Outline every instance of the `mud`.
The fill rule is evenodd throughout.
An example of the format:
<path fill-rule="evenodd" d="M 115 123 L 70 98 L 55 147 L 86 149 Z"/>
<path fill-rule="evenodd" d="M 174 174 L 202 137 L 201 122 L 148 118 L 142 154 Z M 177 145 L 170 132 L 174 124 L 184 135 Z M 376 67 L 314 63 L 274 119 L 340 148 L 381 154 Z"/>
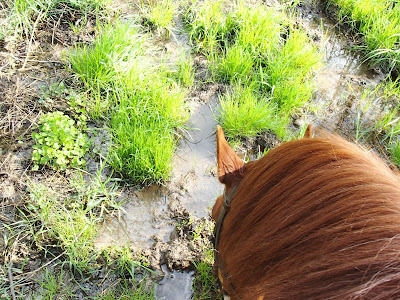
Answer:
<path fill-rule="evenodd" d="M 324 66 L 316 72 L 316 85 L 317 89 L 310 104 L 298 119 L 294 123 L 295 127 L 310 123 L 331 132 L 335 132 L 351 140 L 355 139 L 356 131 L 371 127 L 383 114 L 387 112 L 388 106 L 381 98 L 376 97 L 371 101 L 367 101 L 363 94 L 368 90 L 372 91 L 385 77 L 379 69 L 370 69 L 353 48 L 357 44 L 350 36 L 346 36 L 343 28 L 339 28 L 337 24 L 332 18 L 333 13 L 323 8 L 322 1 L 304 1 L 297 9 L 299 16 L 298 21 L 299 25 L 307 29 L 309 34 L 321 47 L 324 52 Z"/>

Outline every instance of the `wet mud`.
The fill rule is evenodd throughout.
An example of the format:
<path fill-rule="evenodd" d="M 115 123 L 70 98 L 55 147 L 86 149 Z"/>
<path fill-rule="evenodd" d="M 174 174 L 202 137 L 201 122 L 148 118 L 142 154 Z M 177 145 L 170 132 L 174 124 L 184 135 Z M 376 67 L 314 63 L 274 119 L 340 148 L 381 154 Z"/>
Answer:
<path fill-rule="evenodd" d="M 357 128 L 368 128 L 387 111 L 387 104 L 378 97 L 368 102 L 363 95 L 367 90 L 372 91 L 381 83 L 385 76 L 379 69 L 370 69 L 357 52 L 353 50 L 355 43 L 351 38 L 345 35 L 346 31 L 339 27 L 332 17 L 332 13 L 322 8 L 322 2 L 316 1 L 305 1 L 298 9 L 299 16 L 298 21 L 301 26 L 307 29 L 313 40 L 320 44 L 324 54 L 324 65 L 316 72 L 316 91 L 307 110 L 303 112 L 302 116 L 294 122 L 296 126 L 309 123 L 344 136 L 353 141 Z"/>

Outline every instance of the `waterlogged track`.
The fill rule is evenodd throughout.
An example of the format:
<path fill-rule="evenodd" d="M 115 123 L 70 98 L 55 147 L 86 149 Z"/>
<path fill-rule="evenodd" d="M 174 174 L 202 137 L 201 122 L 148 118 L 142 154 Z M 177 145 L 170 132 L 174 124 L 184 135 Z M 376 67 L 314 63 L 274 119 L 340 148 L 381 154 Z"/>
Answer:
<path fill-rule="evenodd" d="M 181 140 L 173 161 L 172 180 L 165 186 L 151 186 L 136 192 L 124 194 L 123 199 L 127 202 L 123 207 L 125 211 L 120 220 L 114 219 L 104 225 L 102 235 L 96 240 L 99 246 L 106 244 L 123 244 L 128 242 L 138 247 L 150 247 L 156 241 L 169 244 L 176 222 L 174 218 L 177 207 L 186 210 L 195 217 L 202 218 L 207 216 L 216 196 L 223 191 L 216 177 L 215 142 L 215 131 L 216 123 L 213 113 L 218 109 L 218 89 L 213 86 L 205 87 L 197 87 L 208 97 L 195 97 L 197 101 L 189 100 L 191 118 L 186 125 L 188 129 Z M 305 27 L 317 42 L 321 42 L 325 53 L 325 64 L 317 73 L 317 91 L 308 109 L 294 122 L 294 126 L 299 126 L 309 123 L 343 134 L 354 132 L 357 114 L 365 103 L 360 103 L 363 90 L 367 87 L 373 88 L 382 80 L 382 76 L 366 68 L 358 57 L 348 50 L 347 40 L 341 36 L 333 23 L 320 13 L 316 13 L 308 6 L 300 7 L 298 22 Z M 191 273 L 170 272 L 164 267 L 165 276 L 156 292 L 160 299 L 190 299 Z M 371 121 L 383 110 L 377 105 L 369 109 L 374 110 L 374 114 L 363 114 L 365 124 Z"/>
<path fill-rule="evenodd" d="M 313 38 L 317 41 L 320 42 L 325 55 L 325 59 L 324 66 L 317 71 L 316 78 L 316 84 L 317 90 L 312 99 L 311 104 L 312 109 L 302 117 L 302 121 L 310 123 L 334 132 L 354 138 L 357 125 L 357 118 L 360 127 L 366 127 L 371 126 L 382 114 L 386 110 L 382 102 L 377 99 L 369 103 L 363 98 L 363 94 L 367 89 L 372 90 L 384 79 L 384 75 L 378 71 L 372 70 L 366 66 L 362 59 L 350 50 L 351 46 L 350 42 L 339 30 L 336 24 L 331 20 L 321 11 L 316 11 L 314 6 L 304 4 L 299 10 L 299 21 L 301 25 L 308 29 Z"/>
<path fill-rule="evenodd" d="M 216 197 L 222 192 L 222 188 L 214 174 L 216 170 L 215 145 L 215 130 L 216 124 L 211 110 L 210 103 L 206 104 L 197 102 L 191 102 L 191 118 L 187 125 L 190 129 L 185 132 L 185 136 L 181 140 L 173 162 L 172 179 L 166 186 L 153 185 L 134 192 L 125 192 L 121 197 L 121 201 L 126 202 L 123 206 L 124 211 L 121 217 L 112 219 L 103 226 L 103 230 L 96 243 L 99 247 L 117 243 L 123 245 L 128 242 L 138 247 L 151 246 L 155 235 L 163 241 L 167 242 L 176 222 L 173 218 L 173 211 L 180 205 L 194 216 L 201 218 L 207 217 Z M 211 104 L 216 105 L 215 97 Z"/>

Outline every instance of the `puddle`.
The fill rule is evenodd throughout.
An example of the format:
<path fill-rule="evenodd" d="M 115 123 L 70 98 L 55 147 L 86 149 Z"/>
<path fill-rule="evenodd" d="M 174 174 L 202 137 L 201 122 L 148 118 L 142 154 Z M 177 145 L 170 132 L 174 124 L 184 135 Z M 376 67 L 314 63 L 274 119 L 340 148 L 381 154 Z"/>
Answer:
<path fill-rule="evenodd" d="M 164 264 L 163 264 L 162 269 L 165 274 L 163 280 L 156 286 L 155 290 L 156 300 L 185 300 L 192 299 L 193 272 L 179 272 L 177 271 L 169 272 Z"/>
<path fill-rule="evenodd" d="M 100 248 L 114 244 L 124 245 L 129 244 L 139 248 L 148 248 L 156 241 L 168 242 L 171 234 L 176 224 L 172 211 L 178 205 L 194 216 L 200 218 L 208 216 L 216 197 L 223 192 L 223 188 L 216 176 L 216 140 L 215 136 L 216 122 L 213 117 L 212 108 L 218 104 L 217 92 L 218 88 L 207 89 L 207 95 L 198 97 L 208 99 L 201 101 L 188 101 L 187 105 L 191 116 L 186 125 L 187 130 L 184 131 L 173 160 L 172 176 L 170 182 L 165 186 L 152 185 L 139 191 L 127 192 L 121 197 L 125 203 L 122 207 L 125 211 L 119 219 L 109 220 L 103 227 L 96 241 L 96 246 Z M 166 56 L 173 65 L 183 54 L 190 55 L 189 39 L 183 28 L 181 21 L 176 19 L 176 27 L 171 32 L 170 39 L 162 41 L 166 51 Z M 198 87 L 200 90 L 205 87 Z"/>
<path fill-rule="evenodd" d="M 299 7 L 299 21 L 303 27 L 308 28 L 313 38 L 318 41 L 321 41 L 324 54 L 324 66 L 317 71 L 316 78 L 316 85 L 318 88 L 311 102 L 312 109 L 303 116 L 307 123 L 311 123 L 322 128 L 345 135 L 350 132 L 354 132 L 356 128 L 357 115 L 362 115 L 358 122 L 365 125 L 372 124 L 383 110 L 382 104 L 376 101 L 371 103 L 363 103 L 364 98 L 362 94 L 367 86 L 372 89 L 378 85 L 383 79 L 383 75 L 377 73 L 369 69 L 357 55 L 350 48 L 349 41 L 339 31 L 336 24 L 321 12 L 316 12 L 315 6 L 305 2 L 304 6 Z"/>
<path fill-rule="evenodd" d="M 120 217 L 109 220 L 103 227 L 96 242 L 96 246 L 100 248 L 114 244 L 124 245 L 128 243 L 140 248 L 150 247 L 154 241 L 153 237 L 157 236 L 156 240 L 168 241 L 176 222 L 172 220 L 170 207 L 177 201 L 194 216 L 201 218 L 207 216 L 217 196 L 222 193 L 223 187 L 215 176 L 216 172 L 216 159 L 215 155 L 216 147 L 215 131 L 216 125 L 210 105 L 216 105 L 216 97 L 207 104 L 196 102 L 190 103 L 191 117 L 187 125 L 188 129 L 181 140 L 174 158 L 171 182 L 166 186 L 152 185 L 141 190 L 132 192 L 128 191 L 121 195 L 122 202 L 127 202 L 122 206 L 124 210 Z"/>
<path fill-rule="evenodd" d="M 209 214 L 210 205 L 213 205 L 215 198 L 222 193 L 223 187 L 218 181 L 216 174 L 216 141 L 215 134 L 216 124 L 211 109 L 216 106 L 217 100 L 215 96 L 211 101 L 206 104 L 195 102 L 191 103 L 191 110 L 192 116 L 187 126 L 194 129 L 188 131 L 181 142 L 173 161 L 174 168 L 173 171 L 174 176 L 172 181 L 179 184 L 187 190 L 189 197 L 185 197 L 182 201 L 183 206 L 188 209 L 191 213 L 198 217 L 203 217 Z"/>
<path fill-rule="evenodd" d="M 167 207 L 168 191 L 165 187 L 161 187 L 153 185 L 139 191 L 131 192 L 128 191 L 120 196 L 122 202 L 126 202 L 123 206 L 123 211 L 121 216 L 110 219 L 104 224 L 96 241 L 96 247 L 101 248 L 117 244 L 122 246 L 128 244 L 140 248 L 146 248 L 152 245 L 154 236 L 165 242 L 169 240 L 169 235 L 172 231 L 174 227 L 171 223 L 170 215 Z"/>

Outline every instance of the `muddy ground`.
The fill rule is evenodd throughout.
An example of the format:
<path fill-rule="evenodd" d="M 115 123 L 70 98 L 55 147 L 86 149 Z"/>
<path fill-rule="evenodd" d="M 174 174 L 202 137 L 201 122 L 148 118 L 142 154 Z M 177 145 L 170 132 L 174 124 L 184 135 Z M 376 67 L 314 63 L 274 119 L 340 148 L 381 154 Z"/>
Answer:
<path fill-rule="evenodd" d="M 209 240 L 212 235 L 212 224 L 209 217 L 209 213 L 215 199 L 223 190 L 216 177 L 215 138 L 216 122 L 213 115 L 218 109 L 218 98 L 228 87 L 221 84 L 208 82 L 207 62 L 203 56 L 192 54 L 196 69 L 195 85 L 186 98 L 191 117 L 179 145 L 174 159 L 171 180 L 162 186 L 154 185 L 140 188 L 121 184 L 118 200 L 123 202 L 121 213 L 106 219 L 95 242 L 96 248 L 100 250 L 116 244 L 123 246 L 129 244 L 158 275 L 152 276 L 160 282 L 155 292 L 159 299 L 188 299 L 192 298 L 193 262 L 203 258 L 205 248 L 209 248 Z M 30 43 L 0 40 L 0 222 L 9 225 L 19 221 L 19 210 L 29 201 L 26 185 L 28 179 L 34 182 L 56 182 L 61 188 L 74 172 L 57 173 L 51 170 L 31 171 L 32 133 L 41 115 L 49 111 L 58 110 L 67 111 L 66 101 L 45 102 L 41 96 L 52 83 L 64 81 L 68 84 L 74 84 L 62 53 L 78 42 L 93 40 L 95 20 L 89 18 L 85 25 L 86 30 L 78 35 L 72 33 L 68 24 L 82 22 L 81 16 L 71 14 L 62 18 L 42 23 Z M 366 67 L 356 53 L 349 50 L 356 42 L 344 29 L 340 31 L 331 13 L 325 11 L 320 3 L 304 3 L 298 7 L 297 22 L 325 52 L 325 64 L 316 74 L 317 90 L 311 102 L 293 118 L 292 130 L 297 133 L 304 124 L 311 123 L 354 140 L 358 127 L 367 128 L 393 105 L 378 98 L 368 105 L 362 101 L 362 93 L 367 89 L 374 89 L 385 77 L 379 70 Z M 28 235 L 20 235 L 11 242 L 0 238 L 0 264 L 9 263 L 13 255 L 14 268 L 23 270 L 27 279 L 21 282 L 20 292 L 27 293 L 36 288 L 34 279 L 43 265 L 51 269 L 54 264 L 39 251 L 31 248 Z M 99 124 L 88 125 L 92 144 L 87 166 L 88 173 L 95 174 L 102 164 L 102 158 L 106 157 L 110 138 L 105 130 L 99 130 Z M 108 275 L 103 267 L 98 272 L 83 283 L 84 288 L 74 287 L 78 299 L 94 295 L 113 284 L 115 277 Z M 266 148 L 276 147 L 280 142 L 271 132 L 261 137 L 244 141 L 244 146 L 238 150 L 245 159 L 257 157 Z M 165 54 L 172 57 L 183 49 L 190 53 L 190 44 L 178 21 L 170 38 L 160 37 Z M 113 6 L 123 5 L 122 13 L 128 16 L 137 13 L 137 4 L 120 1 Z M 371 146 L 379 151 L 383 147 L 371 139 Z M 104 176 L 109 176 L 111 172 L 107 165 L 102 170 Z M 7 229 L 3 225 L 2 237 L 8 236 Z M 14 280 L 18 280 L 23 275 L 14 273 Z M 274 1 L 267 5 L 277 5 Z M 195 238 L 193 232 L 199 233 Z"/>

